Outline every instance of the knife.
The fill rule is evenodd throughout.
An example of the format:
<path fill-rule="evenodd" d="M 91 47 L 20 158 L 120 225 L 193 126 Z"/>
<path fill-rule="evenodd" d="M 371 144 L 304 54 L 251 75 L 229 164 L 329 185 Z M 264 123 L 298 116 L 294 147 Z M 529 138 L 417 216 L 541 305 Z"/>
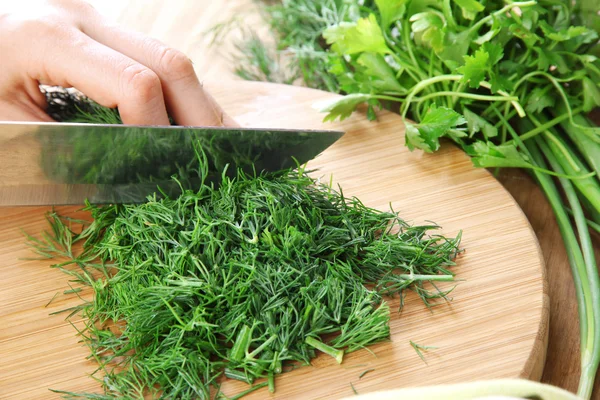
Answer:
<path fill-rule="evenodd" d="M 145 202 L 151 196 L 177 195 L 183 189 L 197 189 L 202 182 L 218 184 L 223 176 L 233 176 L 240 170 L 247 174 L 257 174 L 297 167 L 313 159 L 343 136 L 344 132 L 329 130 L 315 130 L 166 126 L 148 126 L 42 122 L 0 122 L 0 206 L 65 205 L 83 204 L 86 200 L 93 204 Z"/>

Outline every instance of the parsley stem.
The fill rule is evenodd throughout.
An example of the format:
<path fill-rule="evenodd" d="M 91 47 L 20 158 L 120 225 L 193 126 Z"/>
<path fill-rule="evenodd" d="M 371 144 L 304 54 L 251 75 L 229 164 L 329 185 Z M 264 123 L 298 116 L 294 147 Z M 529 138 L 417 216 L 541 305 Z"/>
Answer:
<path fill-rule="evenodd" d="M 571 207 L 577 229 L 583 257 L 584 269 L 579 271 L 584 294 L 585 307 L 589 310 L 587 314 L 587 327 L 586 338 L 582 345 L 582 374 L 577 394 L 584 398 L 590 398 L 593 387 L 594 379 L 600 362 L 600 280 L 594 253 L 594 249 L 582 208 L 571 181 L 563 178 L 558 178 L 561 184 Z M 562 153 L 552 146 L 551 142 L 546 143 L 538 137 L 538 144 L 554 169 L 559 172 L 563 172 L 560 160 Z"/>
<path fill-rule="evenodd" d="M 422 90 L 429 86 L 438 82 L 449 81 L 459 81 L 464 77 L 461 75 L 441 75 L 434 77 L 430 78 L 421 81 L 412 88 L 402 105 L 402 117 L 405 118 L 409 108 L 410 103 L 411 103 L 414 96 Z"/>
<path fill-rule="evenodd" d="M 506 101 L 511 102 L 518 101 L 518 98 L 513 96 L 500 96 L 482 95 L 464 92 L 454 91 L 438 91 L 422 97 L 413 98 L 413 101 L 422 102 L 427 100 L 431 98 L 445 96 L 465 98 L 476 100 L 495 102 L 496 101 Z"/>
<path fill-rule="evenodd" d="M 451 7 L 450 0 L 444 0 L 442 8 L 443 8 L 443 14 L 445 18 L 446 22 L 451 29 L 456 29 L 457 25 L 452 13 L 452 9 Z"/>
<path fill-rule="evenodd" d="M 405 45 L 410 58 L 415 66 L 415 71 L 420 79 L 419 80 L 426 79 L 426 74 L 422 72 L 424 70 L 419 63 L 415 57 L 413 50 L 413 46 L 410 37 L 409 25 L 405 23 L 402 29 L 402 34 Z"/>
<path fill-rule="evenodd" d="M 562 130 L 563 129 L 585 158 L 590 166 L 596 171 L 598 179 L 600 179 L 600 139 L 583 131 L 568 121 L 565 121 L 561 123 Z M 587 120 L 583 115 L 576 113 L 572 119 L 580 126 L 591 127 L 592 123 Z M 558 113 L 565 109 L 560 107 L 554 113 Z"/>
<path fill-rule="evenodd" d="M 537 126 L 533 129 L 527 132 L 520 135 L 521 140 L 525 141 L 535 136 L 564 121 L 570 118 L 568 113 L 564 113 L 556 117 L 551 120 Z M 579 107 L 573 110 L 573 114 L 578 114 L 583 111 L 583 107 Z M 506 143 L 510 143 L 510 141 Z"/>
<path fill-rule="evenodd" d="M 519 102 L 519 101 L 518 97 L 516 100 L 512 100 L 511 103 L 517 112 L 520 117 L 524 117 L 526 114 Z M 491 90 L 491 86 L 492 87 L 490 83 L 485 81 L 483 81 L 479 83 L 481 86 Z M 509 94 L 502 90 L 498 90 L 497 93 L 503 96 L 510 96 Z"/>
<path fill-rule="evenodd" d="M 548 144 L 555 154 L 559 151 L 561 155 L 558 159 L 561 166 L 561 170 L 564 170 L 567 174 L 575 176 L 589 175 L 589 172 L 581 160 L 574 156 L 574 152 L 571 148 L 569 144 L 558 136 L 555 131 L 550 130 L 544 133 Z M 600 184 L 597 179 L 589 176 L 585 178 L 573 180 L 573 182 L 577 188 L 582 194 L 591 204 L 596 211 L 600 211 Z M 539 121 L 531 115 L 529 119 L 537 125 Z"/>
<path fill-rule="evenodd" d="M 580 342 L 582 358 L 587 347 L 589 315 L 592 311 L 587 308 L 587 304 L 585 296 L 586 290 L 584 285 L 585 267 L 583 256 L 568 216 L 565 210 L 558 191 L 553 181 L 548 175 L 535 171 L 534 174 L 546 196 L 555 214 L 563 240 L 564 240 L 575 286 L 579 313 L 580 327 Z M 546 167 L 535 138 L 527 142 L 527 148 L 533 159 L 539 166 Z"/>
<path fill-rule="evenodd" d="M 575 126 L 581 128 L 585 132 L 591 131 L 592 132 L 600 132 L 600 127 L 596 127 L 594 128 L 582 126 L 575 123 L 573 118 L 574 114 L 564 89 L 558 82 L 566 82 L 576 79 L 572 78 L 562 79 L 556 78 L 549 74 L 543 71 L 534 71 L 528 74 L 527 74 L 520 79 L 515 86 L 515 91 L 517 87 L 528 79 L 534 76 L 541 76 L 549 80 L 556 89 L 563 101 L 563 104 L 566 109 L 569 116 L 569 121 Z"/>

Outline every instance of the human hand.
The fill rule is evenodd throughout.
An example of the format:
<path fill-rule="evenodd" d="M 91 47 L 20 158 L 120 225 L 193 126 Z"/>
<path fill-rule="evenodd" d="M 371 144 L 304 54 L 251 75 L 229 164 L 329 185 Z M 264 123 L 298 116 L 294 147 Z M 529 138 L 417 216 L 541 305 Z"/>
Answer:
<path fill-rule="evenodd" d="M 169 114 L 178 125 L 208 126 L 237 126 L 204 89 L 195 73 L 192 63 L 184 54 L 156 40 L 117 25 L 105 18 L 86 2 L 79 0 L 28 0 L 26 8 L 21 3 L 0 5 L 0 53 L 2 61 L 0 68 L 0 120 L 52 121 L 45 112 L 46 104 L 45 96 L 40 90 L 39 85 L 74 87 L 99 104 L 110 108 L 118 107 L 123 123 L 142 125 L 169 125 Z"/>

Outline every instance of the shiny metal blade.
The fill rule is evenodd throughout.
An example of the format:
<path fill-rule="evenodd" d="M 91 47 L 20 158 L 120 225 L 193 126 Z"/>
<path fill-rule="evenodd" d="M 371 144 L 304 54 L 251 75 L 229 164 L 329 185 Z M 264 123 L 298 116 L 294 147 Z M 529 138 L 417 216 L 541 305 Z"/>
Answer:
<path fill-rule="evenodd" d="M 339 139 L 344 132 L 311 130 L 192 127 L 171 126 L 163 127 L 62 123 L 1 122 L 0 127 L 0 206 L 82 204 L 87 200 L 92 203 L 143 203 L 152 193 L 174 195 L 183 188 L 197 188 L 202 179 L 218 183 L 223 173 L 233 175 L 238 168 L 250 173 L 272 172 L 301 165 L 312 159 Z M 205 168 L 199 168 L 201 159 Z"/>

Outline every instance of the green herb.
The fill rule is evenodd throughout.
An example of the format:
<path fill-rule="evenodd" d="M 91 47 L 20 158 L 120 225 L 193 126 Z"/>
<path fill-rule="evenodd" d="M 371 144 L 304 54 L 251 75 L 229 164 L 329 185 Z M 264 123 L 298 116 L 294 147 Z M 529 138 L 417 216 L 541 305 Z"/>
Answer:
<path fill-rule="evenodd" d="M 355 395 L 359 395 L 359 394 L 352 383 L 350 383 L 351 388 L 353 392 Z"/>
<path fill-rule="evenodd" d="M 57 296 L 58 296 L 59 292 L 56 292 L 54 295 L 48 302 L 44 307 L 45 308 L 47 308 L 54 300 Z"/>
<path fill-rule="evenodd" d="M 472 157 L 473 165 L 483 168 L 522 168 L 538 182 L 553 208 L 568 252 L 578 295 L 581 338 L 581 376 L 578 394 L 585 399 L 591 398 L 593 385 L 600 361 L 600 286 L 590 231 L 600 225 L 600 129 L 587 118 L 587 112 L 600 107 L 600 49 L 598 38 L 600 19 L 598 1 L 539 0 L 508 2 L 497 0 L 478 2 L 468 0 L 440 1 L 395 0 L 349 1 L 315 0 L 310 8 L 299 2 L 284 1 L 262 7 L 275 39 L 275 49 L 292 57 L 290 65 L 318 60 L 302 77 L 305 85 L 346 95 L 314 106 L 325 113 L 325 121 L 348 118 L 361 103 L 368 105 L 367 118 L 376 119 L 376 108 L 387 108 L 406 118 L 406 145 L 412 150 L 436 152 L 444 139 L 453 141 Z M 252 64 L 252 54 L 247 53 L 247 66 Z M 310 53 L 295 52 L 300 48 L 311 49 Z M 341 14 L 332 10 L 353 10 Z M 566 213 L 566 202 L 573 213 Z"/>
<path fill-rule="evenodd" d="M 426 346 L 420 345 L 412 341 L 409 341 L 411 345 L 423 362 L 427 363 L 425 359 L 423 353 L 422 355 L 422 350 L 426 350 L 435 349 L 438 347 Z"/>
<path fill-rule="evenodd" d="M 359 379 L 363 379 L 361 378 L 366 375 L 366 374 L 375 370 L 376 369 L 368 369 L 364 371 L 359 375 Z"/>
<path fill-rule="evenodd" d="M 198 156 L 200 186 L 184 190 L 176 197 L 152 195 L 146 203 L 97 206 L 85 204 L 92 221 L 80 224 L 51 212 L 46 215 L 52 229 L 40 238 L 28 237 L 29 243 L 43 258 L 62 257 L 54 267 L 71 276 L 75 282 L 93 289 L 93 298 L 65 311 L 82 317 L 85 326 L 78 331 L 97 363 L 104 394 L 60 392 L 68 396 L 88 398 L 110 397 L 209 398 L 223 379 L 236 379 L 252 385 L 261 378 L 267 381 L 252 386 L 248 392 L 266 386 L 275 391 L 275 376 L 283 372 L 284 366 L 297 362 L 308 364 L 321 350 L 341 362 L 343 355 L 389 338 L 389 307 L 383 296 L 403 295 L 407 289 L 413 291 L 430 306 L 433 299 L 446 299 L 447 292 L 431 284 L 436 281 L 453 281 L 452 267 L 459 252 L 460 235 L 451 239 L 428 233 L 440 228 L 434 225 L 410 226 L 392 210 L 386 212 L 366 207 L 358 198 L 350 198 L 311 177 L 303 168 L 250 175 L 241 170 L 229 175 L 225 169 L 218 185 L 205 179 L 209 169 L 202 143 L 191 143 Z"/>
<path fill-rule="evenodd" d="M 338 364 L 341 364 L 343 359 L 344 353 L 343 351 L 330 346 L 312 337 L 307 337 L 305 342 L 316 349 L 327 354 L 332 357 L 336 360 Z"/>

